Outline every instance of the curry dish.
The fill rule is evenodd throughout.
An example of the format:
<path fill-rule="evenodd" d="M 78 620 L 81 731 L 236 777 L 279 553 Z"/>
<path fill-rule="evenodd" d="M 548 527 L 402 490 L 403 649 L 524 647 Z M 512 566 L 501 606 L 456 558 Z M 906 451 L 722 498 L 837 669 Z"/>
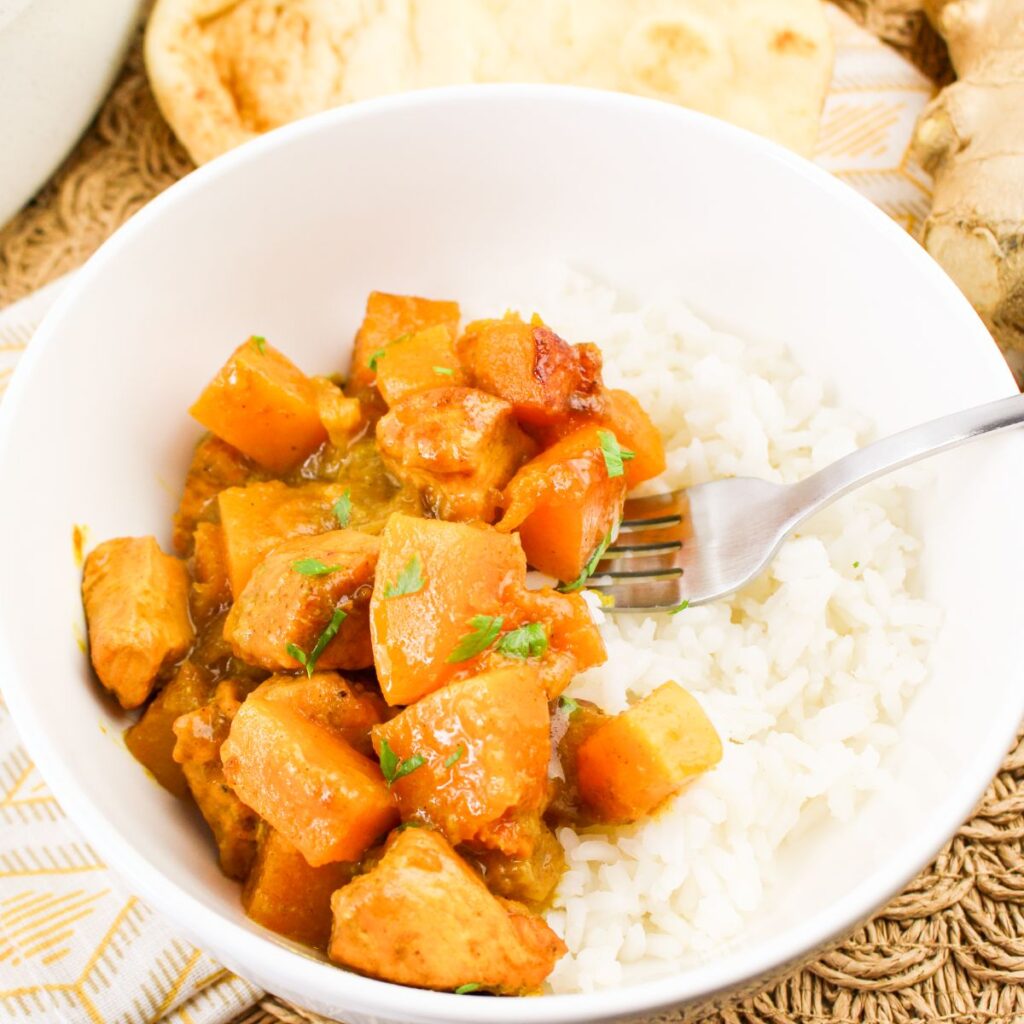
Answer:
<path fill-rule="evenodd" d="M 511 315 L 461 326 L 454 303 L 375 292 L 369 297 L 346 381 L 307 376 L 261 336 L 236 349 L 190 410 L 207 432 L 197 443 L 173 525 L 173 557 L 151 537 L 114 538 L 97 546 L 85 560 L 83 590 L 92 664 L 100 681 L 126 709 L 144 709 L 125 735 L 129 751 L 175 796 L 194 801 L 213 834 L 223 872 L 243 884 L 242 901 L 249 918 L 278 934 L 320 950 L 336 963 L 375 978 L 434 989 L 512 995 L 537 992 L 566 947 L 542 917 L 564 867 L 556 829 L 604 828 L 641 819 L 722 757 L 719 738 L 695 699 L 671 680 L 615 717 L 563 693 L 576 675 L 605 661 L 605 648 L 582 591 L 621 519 L 626 491 L 664 470 L 662 438 L 633 396 L 602 384 L 601 353 L 593 344 L 569 344 L 539 320 Z M 556 587 L 527 587 L 527 566 L 562 582 Z"/>

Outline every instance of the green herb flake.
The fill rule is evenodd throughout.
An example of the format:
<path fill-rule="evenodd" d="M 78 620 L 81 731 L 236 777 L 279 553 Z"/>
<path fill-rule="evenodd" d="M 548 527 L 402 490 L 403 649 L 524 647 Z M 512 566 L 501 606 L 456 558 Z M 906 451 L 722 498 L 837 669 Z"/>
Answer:
<path fill-rule="evenodd" d="M 458 987 L 453 991 L 458 995 L 463 995 L 472 993 L 477 991 L 482 987 L 480 983 L 468 983 Z"/>
<path fill-rule="evenodd" d="M 465 756 L 466 750 L 465 745 L 460 744 L 455 751 L 446 758 L 444 762 L 444 768 L 450 768 L 453 766 Z"/>
<path fill-rule="evenodd" d="M 414 829 L 423 828 L 427 827 L 426 823 L 416 820 L 408 820 L 410 821 L 403 822 L 396 827 L 394 831 L 401 832 L 411 828 Z"/>
<path fill-rule="evenodd" d="M 386 351 L 383 347 L 374 351 L 371 355 L 368 362 L 368 367 L 372 372 L 376 372 L 379 360 L 385 355 Z"/>
<path fill-rule="evenodd" d="M 292 563 L 292 569 L 302 575 L 312 577 L 318 577 L 328 575 L 339 570 L 341 566 L 336 564 L 334 565 L 328 565 L 316 558 L 303 558 Z"/>
<path fill-rule="evenodd" d="M 286 652 L 302 666 L 305 667 L 308 660 L 306 652 L 293 643 L 286 644 Z"/>
<path fill-rule="evenodd" d="M 286 645 L 287 653 L 304 667 L 308 676 L 312 676 L 317 662 L 329 643 L 337 634 L 343 621 L 347 618 L 347 613 L 338 607 L 334 612 L 328 625 L 318 639 L 313 649 L 308 654 L 292 642 Z"/>
<path fill-rule="evenodd" d="M 456 647 L 446 659 L 448 663 L 459 663 L 470 659 L 480 654 L 492 645 L 498 637 L 503 623 L 503 616 L 476 615 L 469 622 L 473 632 L 465 634 L 459 641 Z"/>
<path fill-rule="evenodd" d="M 558 698 L 558 707 L 565 710 L 570 717 L 579 710 L 580 706 L 576 699 L 563 695 Z"/>
<path fill-rule="evenodd" d="M 260 355 L 265 354 L 266 346 L 267 343 L 265 337 L 257 335 L 252 335 L 250 341 L 253 347 L 257 350 Z"/>
<path fill-rule="evenodd" d="M 346 489 L 340 498 L 336 501 L 332 507 L 332 511 L 338 523 L 339 527 L 344 528 L 349 526 L 351 518 L 351 494 L 350 489 Z"/>
<path fill-rule="evenodd" d="M 384 598 L 388 599 L 416 593 L 424 587 L 420 560 L 418 554 L 414 554 L 410 560 L 400 573 L 395 582 L 387 585 L 384 594 Z"/>
<path fill-rule="evenodd" d="M 498 652 L 508 657 L 523 659 L 531 657 L 541 657 L 548 648 L 548 640 L 546 630 L 542 623 L 528 623 L 503 635 L 497 645 Z"/>
<path fill-rule="evenodd" d="M 675 615 L 683 611 L 689 607 L 689 602 L 687 598 L 674 607 L 667 610 L 667 614 L 671 615 Z"/>
<path fill-rule="evenodd" d="M 579 577 L 570 583 L 562 583 L 557 589 L 564 593 L 572 592 L 582 589 L 588 579 L 594 572 L 598 564 L 611 543 L 613 531 L 609 531 L 602 540 L 584 567 Z"/>
<path fill-rule="evenodd" d="M 452 377 L 454 374 L 454 369 L 442 366 L 433 366 L 432 369 L 435 374 L 448 377 Z"/>
<path fill-rule="evenodd" d="M 854 561 L 853 564 L 853 568 L 857 570 L 860 566 L 860 562 L 858 561 Z"/>
<path fill-rule="evenodd" d="M 624 462 L 635 458 L 635 453 L 621 447 L 614 433 L 609 430 L 604 429 L 597 431 L 608 477 L 614 478 L 624 475 Z"/>
<path fill-rule="evenodd" d="M 382 773 L 389 787 L 396 781 L 406 776 L 420 767 L 425 763 L 425 758 L 421 755 L 417 754 L 407 759 L 402 760 L 392 749 L 386 739 L 382 739 L 379 755 L 379 761 Z"/>

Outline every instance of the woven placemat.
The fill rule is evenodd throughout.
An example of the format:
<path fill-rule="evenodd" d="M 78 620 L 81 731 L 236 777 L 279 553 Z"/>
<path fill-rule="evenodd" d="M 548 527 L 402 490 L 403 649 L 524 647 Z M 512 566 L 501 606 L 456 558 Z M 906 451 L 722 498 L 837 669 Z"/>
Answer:
<path fill-rule="evenodd" d="M 930 867 L 868 925 L 830 952 L 758 994 L 718 1010 L 707 1018 L 709 1024 L 919 1024 L 942 1021 L 954 1024 L 1024 1024 L 1024 740 L 1009 755 L 976 812 Z M 81 263 L 112 231 L 151 198 L 193 166 L 160 117 L 145 80 L 137 45 L 99 117 L 51 182 L 0 234 L 0 305 L 15 300 Z M 238 1019 L 235 1024 L 303 1024 L 320 1019 L 270 998 Z"/>

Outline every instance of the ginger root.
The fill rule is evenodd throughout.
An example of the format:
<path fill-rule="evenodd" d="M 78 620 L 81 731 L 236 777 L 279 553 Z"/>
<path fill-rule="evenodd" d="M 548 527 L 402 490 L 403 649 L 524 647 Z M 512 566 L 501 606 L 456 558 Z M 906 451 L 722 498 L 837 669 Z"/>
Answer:
<path fill-rule="evenodd" d="M 913 148 L 915 158 L 935 176 L 933 207 L 922 228 L 921 242 L 961 288 L 1002 347 L 1019 364 L 1024 357 L 1024 0 L 925 0 L 928 14 L 939 33 L 945 38 L 958 80 L 941 91 L 922 115 L 915 132 Z"/>

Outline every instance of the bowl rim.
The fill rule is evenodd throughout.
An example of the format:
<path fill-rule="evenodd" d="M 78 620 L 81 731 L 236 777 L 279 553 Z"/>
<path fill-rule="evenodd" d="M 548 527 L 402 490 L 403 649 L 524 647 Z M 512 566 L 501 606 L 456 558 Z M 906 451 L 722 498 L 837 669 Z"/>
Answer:
<path fill-rule="evenodd" d="M 5 624 L 0 621 L 0 678 L 15 725 L 31 756 L 62 807 L 106 861 L 146 902 L 216 956 L 243 966 L 235 971 L 245 977 L 250 964 L 259 977 L 287 976 L 289 988 L 309 993 L 311 1001 L 339 1012 L 402 1015 L 408 1020 L 445 1020 L 458 1024 L 486 1019 L 497 1024 L 539 1024 L 610 1020 L 712 999 L 801 962 L 848 933 L 906 886 L 929 862 L 972 811 L 1001 765 L 1024 715 L 1024 686 L 1007 687 L 1007 714 L 993 714 L 989 740 L 935 810 L 929 828 L 897 855 L 879 865 L 841 898 L 780 935 L 745 948 L 728 947 L 713 959 L 662 978 L 594 992 L 550 995 L 527 999 L 488 999 L 483 1013 L 479 1001 L 448 993 L 409 988 L 361 976 L 306 955 L 263 932 L 229 920 L 168 879 L 107 823 L 53 743 L 29 696 L 27 682 L 16 673 Z M 993 398 L 1018 392 L 1011 374 L 989 333 L 952 281 L 907 232 L 864 197 L 820 167 L 769 140 L 715 118 L 657 100 L 577 86 L 500 84 L 440 87 L 367 100 L 315 114 L 249 141 L 176 181 L 117 230 L 75 274 L 44 319 L 19 364 L 0 407 L 0 453 L 6 449 L 22 402 L 26 401 L 42 351 L 60 342 L 64 320 L 118 252 L 197 189 L 300 138 L 337 129 L 348 123 L 423 107 L 536 102 L 571 110 L 580 105 L 656 114 L 670 131 L 680 126 L 701 136 L 717 136 L 740 155 L 781 165 L 834 202 L 850 206 L 882 244 L 899 247 L 978 328 L 969 340 L 991 378 Z"/>

